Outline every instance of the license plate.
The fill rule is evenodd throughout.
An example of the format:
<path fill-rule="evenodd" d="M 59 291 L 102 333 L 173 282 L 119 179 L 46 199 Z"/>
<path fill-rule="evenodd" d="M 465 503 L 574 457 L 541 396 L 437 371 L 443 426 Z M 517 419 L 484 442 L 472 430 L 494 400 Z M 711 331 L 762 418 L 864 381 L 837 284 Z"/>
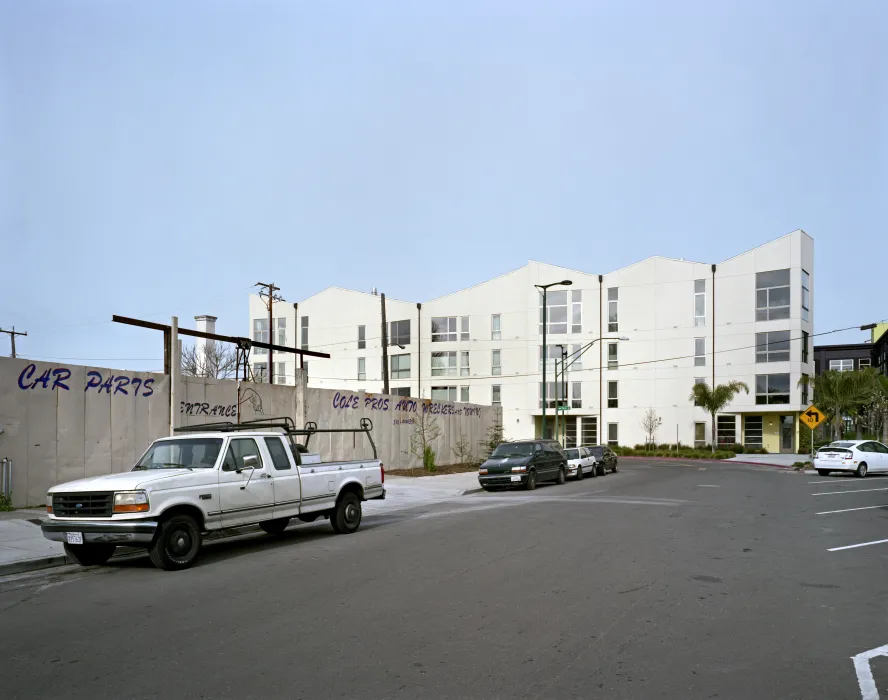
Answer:
<path fill-rule="evenodd" d="M 520 482 L 521 478 L 522 477 L 515 475 L 517 476 L 511 476 L 511 481 L 514 482 Z"/>
<path fill-rule="evenodd" d="M 66 540 L 68 544 L 83 544 L 83 537 L 82 533 L 76 532 L 66 532 Z"/>

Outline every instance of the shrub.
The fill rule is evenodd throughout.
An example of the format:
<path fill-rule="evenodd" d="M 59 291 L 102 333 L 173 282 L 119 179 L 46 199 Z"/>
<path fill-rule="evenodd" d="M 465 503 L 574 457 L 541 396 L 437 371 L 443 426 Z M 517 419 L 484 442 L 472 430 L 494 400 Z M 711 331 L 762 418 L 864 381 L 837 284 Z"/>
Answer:
<path fill-rule="evenodd" d="M 0 511 L 10 511 L 14 510 L 11 500 L 6 496 L 0 492 Z"/>
<path fill-rule="evenodd" d="M 745 454 L 745 447 L 740 444 L 736 443 L 732 444 L 723 445 L 722 448 L 733 452 L 736 454 Z"/>
<path fill-rule="evenodd" d="M 435 462 L 436 454 L 430 445 L 427 443 L 423 449 L 423 467 L 428 471 L 432 472 L 436 471 L 436 466 Z"/>

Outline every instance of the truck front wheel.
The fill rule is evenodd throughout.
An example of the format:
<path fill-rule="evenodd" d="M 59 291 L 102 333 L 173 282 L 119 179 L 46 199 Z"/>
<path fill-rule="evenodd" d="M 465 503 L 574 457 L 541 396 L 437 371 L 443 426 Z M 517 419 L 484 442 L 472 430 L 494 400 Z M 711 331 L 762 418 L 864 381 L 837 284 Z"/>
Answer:
<path fill-rule="evenodd" d="M 90 544 L 76 545 L 64 544 L 65 553 L 78 564 L 82 566 L 102 565 L 106 563 L 114 553 L 116 546 L 112 544 Z"/>
<path fill-rule="evenodd" d="M 362 511 L 361 502 L 358 496 L 354 492 L 349 491 L 340 498 L 330 518 L 331 524 L 335 532 L 339 534 L 349 534 L 355 532 L 359 527 L 362 517 Z"/>
<path fill-rule="evenodd" d="M 161 522 L 154 540 L 148 550 L 151 561 L 158 568 L 165 570 L 177 570 L 187 568 L 193 564 L 197 557 L 201 544 L 201 533 L 196 521 L 189 515 L 179 514 L 169 517 Z"/>

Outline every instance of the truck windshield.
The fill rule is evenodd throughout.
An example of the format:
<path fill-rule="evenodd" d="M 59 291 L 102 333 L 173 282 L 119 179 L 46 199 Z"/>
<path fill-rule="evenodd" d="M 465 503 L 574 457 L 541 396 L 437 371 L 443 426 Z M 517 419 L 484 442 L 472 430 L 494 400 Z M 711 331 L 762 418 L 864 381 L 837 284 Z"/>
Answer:
<path fill-rule="evenodd" d="M 528 456 L 532 454 L 534 449 L 533 443 L 505 443 L 496 447 L 491 456 L 496 457 Z"/>
<path fill-rule="evenodd" d="M 220 453 L 223 441 L 221 438 L 191 438 L 187 439 L 164 440 L 156 441 L 134 467 L 134 470 L 182 468 L 194 469 L 214 467 Z"/>

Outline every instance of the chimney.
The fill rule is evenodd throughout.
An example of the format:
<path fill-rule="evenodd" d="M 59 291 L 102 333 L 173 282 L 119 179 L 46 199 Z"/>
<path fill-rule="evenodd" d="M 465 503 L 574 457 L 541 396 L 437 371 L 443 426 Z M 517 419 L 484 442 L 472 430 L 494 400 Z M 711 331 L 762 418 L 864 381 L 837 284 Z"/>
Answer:
<path fill-rule="evenodd" d="M 208 333 L 215 333 L 215 325 L 217 317 L 205 315 L 195 316 L 196 326 L 197 331 Z M 211 352 L 215 346 L 215 341 L 203 338 L 197 338 L 195 342 L 195 347 L 199 357 L 202 357 L 204 352 L 206 352 L 205 348 Z"/>
<path fill-rule="evenodd" d="M 371 294 L 374 295 L 378 295 L 378 291 L 376 287 L 373 287 L 372 290 Z"/>

